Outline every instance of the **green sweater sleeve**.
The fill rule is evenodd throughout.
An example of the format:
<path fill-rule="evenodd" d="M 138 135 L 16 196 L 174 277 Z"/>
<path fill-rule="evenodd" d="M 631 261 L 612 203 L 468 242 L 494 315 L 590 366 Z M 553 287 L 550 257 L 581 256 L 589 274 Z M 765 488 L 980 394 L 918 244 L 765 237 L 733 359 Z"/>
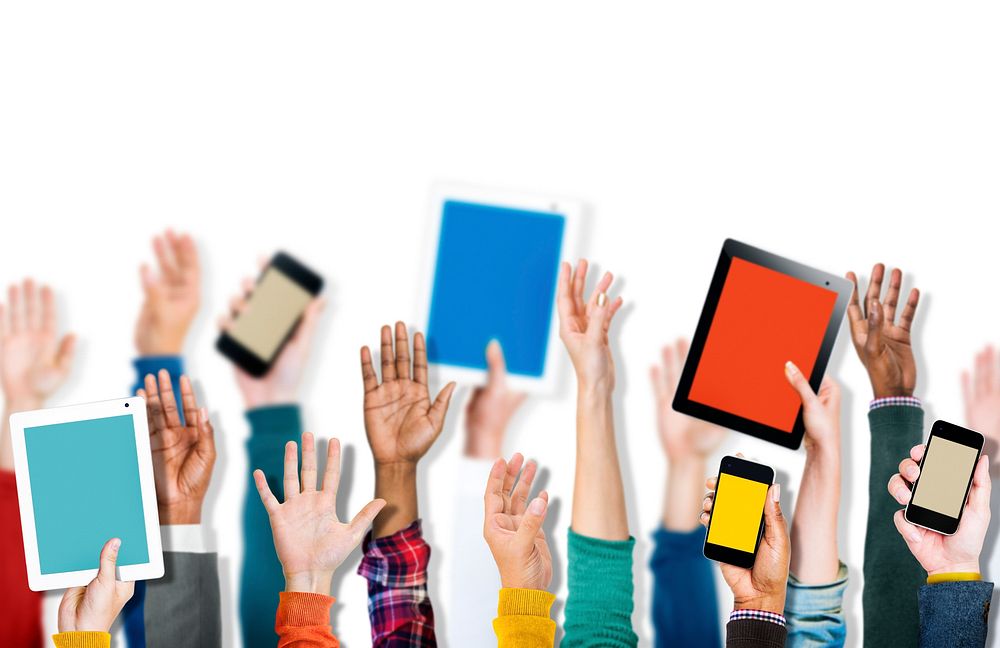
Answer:
<path fill-rule="evenodd" d="M 563 646 L 575 648 L 597 646 L 608 648 L 635 647 L 639 640 L 632 627 L 631 618 L 633 610 L 633 559 L 634 537 L 624 541 L 609 541 L 582 536 L 570 529 L 568 543 L 568 595 L 565 611 Z"/>
<path fill-rule="evenodd" d="M 297 405 L 277 405 L 249 410 L 246 414 L 250 427 L 250 437 L 247 443 L 248 465 L 243 518 L 243 534 L 244 550 L 241 568 L 239 603 L 240 620 L 245 648 L 272 648 L 279 642 L 275 629 L 275 611 L 278 606 L 279 594 L 284 588 L 284 576 L 275 552 L 268 516 L 261 502 L 252 477 L 252 470 L 259 468 L 263 471 L 269 486 L 279 501 L 283 501 L 283 448 L 288 441 L 301 442 L 302 428 L 301 412 Z"/>
<path fill-rule="evenodd" d="M 864 576 L 863 604 L 864 642 L 865 647 L 902 646 L 917 646 L 919 632 L 918 591 L 925 582 L 925 573 L 912 555 L 895 527 L 892 515 L 901 508 L 887 490 L 888 479 L 898 470 L 899 462 L 909 455 L 910 449 L 923 440 L 923 409 L 912 406 L 886 406 L 869 411 L 871 439 L 869 486 L 869 504 L 863 568 Z"/>

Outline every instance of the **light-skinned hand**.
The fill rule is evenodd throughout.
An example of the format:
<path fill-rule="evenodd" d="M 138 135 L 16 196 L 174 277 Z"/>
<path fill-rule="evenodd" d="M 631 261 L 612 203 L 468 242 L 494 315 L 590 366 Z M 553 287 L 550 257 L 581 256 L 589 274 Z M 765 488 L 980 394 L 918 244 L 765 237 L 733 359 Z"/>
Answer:
<path fill-rule="evenodd" d="M 720 562 L 723 578 L 734 594 L 734 608 L 763 610 L 783 615 L 790 558 L 790 543 L 785 520 L 780 507 L 780 483 L 769 486 L 764 508 L 764 531 L 752 570 Z M 717 482 L 716 477 L 711 477 L 705 482 L 709 490 L 703 501 L 703 512 L 700 517 L 701 523 L 707 527 L 713 505 Z"/>
<path fill-rule="evenodd" d="M 835 451 L 839 454 L 840 438 L 840 425 L 841 391 L 839 385 L 831 378 L 825 375 L 818 392 L 814 393 L 807 379 L 793 362 L 787 361 L 785 368 L 786 379 L 800 397 L 803 409 L 803 420 L 805 428 L 804 444 L 806 448 L 807 454 L 820 452 Z"/>
<path fill-rule="evenodd" d="M 97 576 L 85 587 L 70 588 L 65 591 L 58 609 L 58 629 L 60 633 L 79 631 L 108 632 L 123 607 L 132 596 L 134 591 L 134 582 L 124 582 L 116 580 L 116 564 L 121 544 L 120 539 L 114 538 L 105 543 L 100 554 L 100 562 Z"/>
<path fill-rule="evenodd" d="M 197 249 L 192 238 L 186 234 L 178 235 L 168 229 L 163 235 L 154 237 L 153 248 L 157 258 L 158 271 L 154 272 L 148 265 L 142 264 L 140 271 L 144 300 L 136 325 L 135 340 L 138 353 L 143 356 L 179 355 L 191 324 L 197 314 L 200 303 L 201 277 Z"/>
<path fill-rule="evenodd" d="M 976 355 L 973 371 L 964 371 L 962 375 L 962 390 L 966 413 L 966 422 L 968 427 L 981 433 L 994 444 L 1000 443 L 1000 372 L 996 350 L 992 346 L 988 346 Z"/>
<path fill-rule="evenodd" d="M 982 455 L 975 468 L 972 484 L 957 533 L 948 536 L 914 525 L 905 520 L 904 511 L 899 509 L 894 515 L 895 525 L 913 555 L 929 575 L 962 572 L 980 573 L 979 559 L 991 516 L 990 501 L 991 485 L 988 456 Z M 888 490 L 898 503 L 905 506 L 909 503 L 911 495 L 911 484 L 917 480 L 920 474 L 920 463 L 925 451 L 925 444 L 920 444 L 911 449 L 910 456 L 899 463 L 899 472 L 893 475 L 888 482 Z"/>
<path fill-rule="evenodd" d="M 870 378 L 875 398 L 913 395 L 917 378 L 917 372 L 911 341 L 911 328 L 921 293 L 915 288 L 911 290 L 897 322 L 896 313 L 903 277 L 899 268 L 892 271 L 884 303 L 879 302 L 886 268 L 881 262 L 873 267 L 864 304 L 859 301 L 858 280 L 854 272 L 848 272 L 847 277 L 854 285 L 848 308 L 851 335 L 856 351 Z"/>
<path fill-rule="evenodd" d="M 503 438 L 508 423 L 527 396 L 524 392 L 511 390 L 507 382 L 507 371 L 503 352 L 500 344 L 495 340 L 489 343 L 486 350 L 488 373 L 487 386 L 475 388 L 467 405 L 465 422 L 466 432 L 465 455 L 473 458 L 492 459 L 501 456 Z"/>
<path fill-rule="evenodd" d="M 588 261 L 581 259 L 574 272 L 569 263 L 562 262 L 558 279 L 557 306 L 560 323 L 560 336 L 569 353 L 577 376 L 578 386 L 585 388 L 596 388 L 608 391 L 614 390 L 615 372 L 614 363 L 608 339 L 608 330 L 613 317 L 623 304 L 621 296 L 609 301 L 608 293 L 613 281 L 613 275 L 609 272 L 604 274 L 586 302 L 584 298 Z"/>
<path fill-rule="evenodd" d="M 313 340 L 326 303 L 325 298 L 314 298 L 307 306 L 297 327 L 281 350 L 267 374 L 259 378 L 251 375 L 238 366 L 234 365 L 237 385 L 242 395 L 247 409 L 282 404 L 295 403 L 298 399 L 298 391 L 310 353 Z M 220 331 L 228 331 L 233 325 L 236 318 L 246 313 L 255 284 L 253 279 L 248 278 L 243 281 L 242 292 L 231 299 L 229 313 L 218 320 Z"/>
<path fill-rule="evenodd" d="M 146 399 L 146 406 L 160 524 L 200 524 L 203 500 L 207 491 L 216 457 L 213 428 L 205 408 L 199 408 L 191 383 L 187 376 L 180 377 L 181 397 L 185 421 L 181 422 L 169 374 L 166 370 L 161 370 L 156 379 L 149 373 L 145 378 L 145 388 L 138 390 L 137 395 Z"/>
<path fill-rule="evenodd" d="M 484 535 L 499 570 L 502 586 L 508 588 L 548 590 L 553 576 L 551 556 L 542 526 L 548 510 L 548 493 L 543 491 L 529 502 L 529 497 L 537 469 L 533 460 L 524 465 L 523 456 L 517 453 L 511 459 L 509 464 L 501 458 L 494 463 L 488 479 L 484 501 L 485 505 Z"/>
<path fill-rule="evenodd" d="M 255 470 L 253 474 L 255 483 L 270 520 L 275 548 L 286 580 L 285 590 L 329 595 L 334 572 L 361 541 L 378 512 L 386 505 L 382 499 L 371 500 L 349 523 L 340 523 L 336 511 L 336 501 L 340 478 L 341 447 L 338 439 L 332 438 L 328 443 L 327 460 L 321 489 L 317 490 L 318 467 L 314 436 L 307 432 L 302 436 L 302 463 L 300 483 L 296 442 L 286 443 L 284 459 L 284 503 L 279 503 L 271 491 L 262 470 Z"/>
<path fill-rule="evenodd" d="M 432 404 L 428 388 L 428 370 L 424 336 L 418 332 L 414 337 L 412 372 L 407 330 L 404 323 L 396 322 L 394 351 L 392 330 L 388 325 L 381 328 L 381 361 L 382 379 L 381 384 L 373 367 L 371 353 L 367 345 L 361 349 L 361 362 L 364 387 L 364 419 L 367 436 L 375 463 L 381 465 L 404 464 L 414 465 L 425 455 L 442 431 L 449 402 L 455 388 L 455 382 L 448 383 L 439 393 Z"/>

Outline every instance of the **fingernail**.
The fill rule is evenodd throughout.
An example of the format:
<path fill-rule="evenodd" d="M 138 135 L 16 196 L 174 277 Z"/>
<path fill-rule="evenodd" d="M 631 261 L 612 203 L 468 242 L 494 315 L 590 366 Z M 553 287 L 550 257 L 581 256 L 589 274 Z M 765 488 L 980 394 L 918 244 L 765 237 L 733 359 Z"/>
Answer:
<path fill-rule="evenodd" d="M 545 503 L 543 499 L 535 497 L 537 498 L 533 499 L 529 505 L 528 511 L 533 515 L 541 515 L 543 512 L 545 507 Z"/>
<path fill-rule="evenodd" d="M 915 480 L 919 475 L 919 471 L 916 466 L 911 466 L 907 468 L 907 475 L 910 480 L 911 481 Z"/>
<path fill-rule="evenodd" d="M 602 308 L 607 302 L 607 297 L 606 293 L 602 292 L 597 295 L 597 305 Z"/>
<path fill-rule="evenodd" d="M 790 361 L 786 361 L 785 366 L 786 373 L 789 375 L 793 375 L 799 371 L 796 366 L 793 362 L 789 360 Z"/>
<path fill-rule="evenodd" d="M 772 500 L 776 503 L 780 503 L 780 483 L 775 483 L 772 487 Z"/>
<path fill-rule="evenodd" d="M 121 540 L 117 538 L 116 538 L 112 540 L 111 548 L 115 551 L 118 551 L 121 545 Z"/>

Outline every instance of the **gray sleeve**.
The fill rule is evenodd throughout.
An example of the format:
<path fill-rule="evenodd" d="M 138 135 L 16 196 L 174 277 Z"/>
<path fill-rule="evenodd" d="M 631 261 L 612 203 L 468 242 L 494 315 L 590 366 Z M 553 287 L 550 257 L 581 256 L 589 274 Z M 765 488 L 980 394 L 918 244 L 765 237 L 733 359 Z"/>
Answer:
<path fill-rule="evenodd" d="M 164 552 L 164 578 L 147 581 L 144 607 L 146 648 L 177 648 L 216 647 L 221 646 L 221 617 L 218 554 L 212 553 Z"/>

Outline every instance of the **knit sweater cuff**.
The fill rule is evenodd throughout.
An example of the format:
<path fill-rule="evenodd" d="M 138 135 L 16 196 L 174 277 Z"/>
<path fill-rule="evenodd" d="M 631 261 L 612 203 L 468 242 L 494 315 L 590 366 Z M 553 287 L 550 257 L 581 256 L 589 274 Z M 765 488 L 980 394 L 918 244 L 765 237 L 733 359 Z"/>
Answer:
<path fill-rule="evenodd" d="M 769 621 L 753 619 L 739 619 L 728 622 L 726 628 L 726 648 L 784 648 L 787 637 L 787 630 L 785 626 Z"/>
<path fill-rule="evenodd" d="M 542 590 L 515 588 L 504 588 L 499 591 L 498 612 L 498 617 L 511 616 L 533 616 L 549 618 L 551 606 L 555 600 L 555 596 L 547 591 Z"/>
<path fill-rule="evenodd" d="M 311 593 L 301 592 L 280 592 L 276 622 L 276 626 L 328 626 L 330 609 L 335 601 L 334 597 Z"/>
<path fill-rule="evenodd" d="M 106 632 L 90 631 L 75 631 L 71 632 L 65 632 L 53 635 L 53 640 L 56 648 L 109 648 L 111 639 L 110 634 Z"/>
<path fill-rule="evenodd" d="M 273 442 L 283 447 L 288 440 L 296 438 L 301 435 L 302 430 L 301 409 L 296 403 L 259 407 L 248 410 L 245 415 L 250 425 L 251 431 L 250 443 Z"/>

